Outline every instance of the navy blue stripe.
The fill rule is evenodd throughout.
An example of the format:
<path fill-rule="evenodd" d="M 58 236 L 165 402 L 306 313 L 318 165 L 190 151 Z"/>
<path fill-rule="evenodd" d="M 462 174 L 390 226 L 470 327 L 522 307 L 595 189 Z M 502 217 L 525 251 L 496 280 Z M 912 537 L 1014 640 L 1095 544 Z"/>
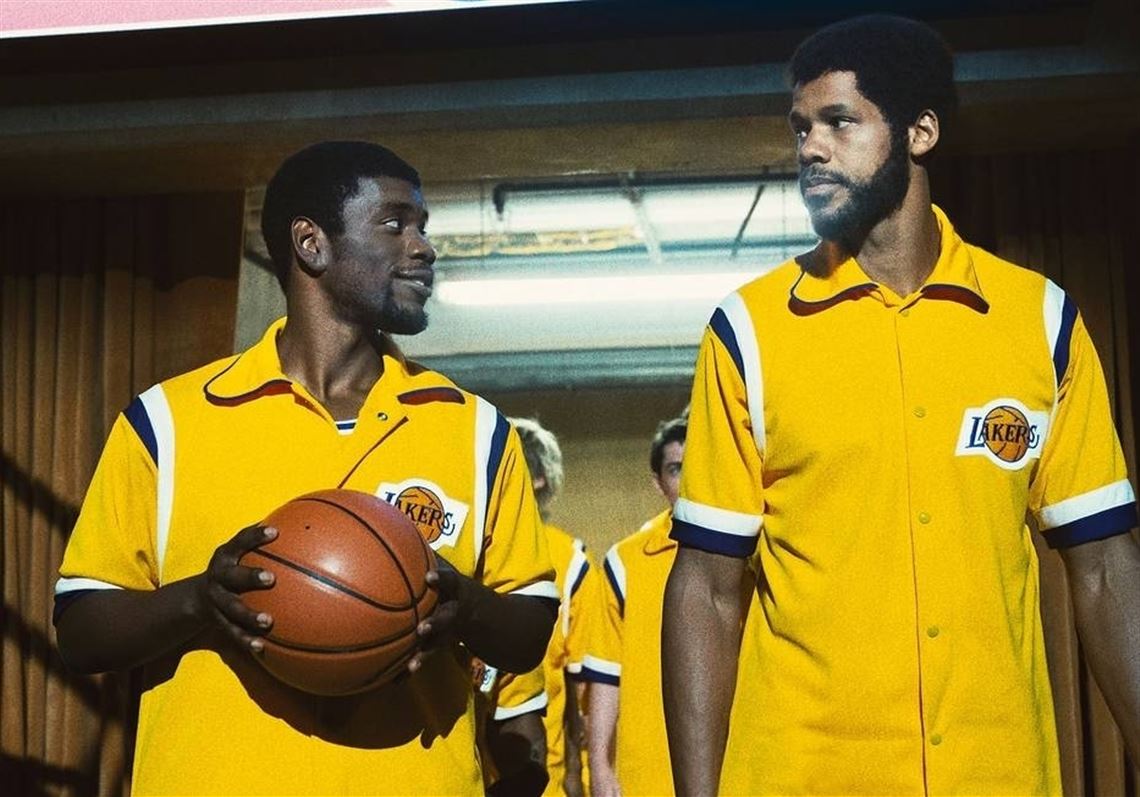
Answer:
<path fill-rule="evenodd" d="M 1077 309 L 1075 304 L 1066 293 L 1062 313 L 1061 323 L 1057 340 L 1054 347 L 1053 356 L 1057 385 L 1060 385 L 1067 371 L 1070 358 L 1071 338 L 1077 314 Z"/>
<path fill-rule="evenodd" d="M 100 591 L 96 589 L 79 589 L 57 594 L 54 598 L 54 602 L 52 619 L 53 625 L 57 625 L 59 620 L 63 613 L 75 603 L 77 599 L 88 594 Z"/>
<path fill-rule="evenodd" d="M 486 504 L 484 508 L 485 524 L 489 514 L 495 480 L 502 463 L 508 434 L 510 426 L 503 414 L 497 412 L 496 426 L 492 436 L 487 466 L 487 473 Z"/>
<path fill-rule="evenodd" d="M 589 569 L 589 561 L 584 561 L 583 566 L 577 577 L 571 587 L 570 593 L 571 597 L 575 595 L 577 591 L 580 587 L 584 580 L 584 578 Z"/>
<path fill-rule="evenodd" d="M 616 676 L 590 669 L 583 665 L 581 672 L 578 676 L 578 679 L 586 682 L 601 683 L 616 686 L 620 686 L 620 676 Z"/>
<path fill-rule="evenodd" d="M 757 546 L 758 536 L 741 536 L 715 531 L 673 517 L 670 537 L 684 545 L 709 552 L 740 558 L 751 556 Z"/>
<path fill-rule="evenodd" d="M 1134 501 L 1127 504 L 1107 509 L 1097 513 L 1045 531 L 1044 536 L 1050 548 L 1064 548 L 1103 539 L 1127 532 L 1138 525 L 1137 505 Z"/>
<path fill-rule="evenodd" d="M 738 369 L 741 379 L 744 380 L 745 376 L 743 360 L 739 348 L 735 333 L 723 309 L 717 308 L 710 320 L 709 325 L 728 351 Z"/>
<path fill-rule="evenodd" d="M 625 598 L 615 574 L 612 569 L 608 559 L 603 561 L 603 568 L 612 590 L 619 603 L 620 616 L 624 617 L 624 610 Z"/>
<path fill-rule="evenodd" d="M 158 449 L 156 437 L 148 414 L 141 398 L 136 396 L 124 411 L 124 415 L 135 431 L 147 450 L 156 466 L 158 465 Z"/>

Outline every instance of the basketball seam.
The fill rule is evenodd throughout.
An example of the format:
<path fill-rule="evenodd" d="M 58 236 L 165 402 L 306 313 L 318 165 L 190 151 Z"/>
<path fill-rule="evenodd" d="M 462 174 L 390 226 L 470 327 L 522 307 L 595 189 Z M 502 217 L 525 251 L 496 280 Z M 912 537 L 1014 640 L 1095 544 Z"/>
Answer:
<path fill-rule="evenodd" d="M 429 590 L 426 584 L 423 592 L 417 595 L 409 577 L 399 558 L 385 539 L 364 519 L 348 508 L 329 500 L 316 497 L 310 497 L 299 500 L 309 500 L 335 507 L 348 514 L 364 526 L 385 549 L 391 558 L 394 565 L 399 571 L 407 589 L 412 606 L 414 621 L 413 629 L 418 628 L 421 618 L 419 610 L 419 603 Z M 427 545 L 417 528 L 416 535 L 421 545 Z"/>
<path fill-rule="evenodd" d="M 395 604 L 386 604 L 366 596 L 347 586 L 334 581 L 329 577 L 267 550 L 262 549 L 255 551 L 255 553 L 303 574 L 340 592 L 355 598 L 375 608 L 387 611 L 407 611 L 414 609 L 414 602 L 405 605 Z"/>
<path fill-rule="evenodd" d="M 311 501 L 324 504 L 340 510 L 354 519 L 366 528 L 373 537 L 380 543 L 390 556 L 393 563 L 399 571 L 408 593 L 410 601 L 413 605 L 418 602 L 420 596 L 416 595 L 415 590 L 399 558 L 391 546 L 375 528 L 363 518 L 345 506 L 326 499 L 315 497 L 309 497 L 297 500 Z M 416 535 L 422 542 L 422 537 L 417 528 Z M 425 584 L 425 593 L 427 588 Z"/>
<path fill-rule="evenodd" d="M 310 645 L 282 640 L 269 635 L 268 641 L 280 647 L 292 650 L 314 653 L 320 653 L 339 654 L 365 651 L 395 642 L 415 633 L 414 628 L 401 632 L 397 635 L 356 645 Z"/>

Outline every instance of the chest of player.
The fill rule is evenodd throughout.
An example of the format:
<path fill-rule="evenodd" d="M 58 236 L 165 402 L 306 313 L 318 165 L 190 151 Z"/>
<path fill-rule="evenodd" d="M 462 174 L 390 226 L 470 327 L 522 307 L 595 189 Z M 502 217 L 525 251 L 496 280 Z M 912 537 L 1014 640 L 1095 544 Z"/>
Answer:
<path fill-rule="evenodd" d="M 436 551 L 466 575 L 475 572 L 482 535 L 474 532 L 483 519 L 486 499 L 486 457 L 477 464 L 473 408 L 463 404 L 365 407 L 350 434 L 344 434 L 328 417 L 286 396 L 270 396 L 238 407 L 206 408 L 180 424 L 176 413 L 172 508 L 163 566 L 164 580 L 172 580 L 201 571 L 215 548 L 243 527 L 257 522 L 282 503 L 309 492 L 339 487 L 378 495 L 406 515 Z"/>
<path fill-rule="evenodd" d="M 921 299 L 909 306 L 891 307 L 870 295 L 816 313 L 790 318 L 788 330 L 762 330 L 759 340 L 763 378 L 766 479 L 774 482 L 786 475 L 808 471 L 837 474 L 890 468 L 948 473 L 958 470 L 977 478 L 1027 484 L 1047 440 L 1056 387 L 1054 365 L 1041 317 L 996 304 L 986 311 L 952 300 Z"/>

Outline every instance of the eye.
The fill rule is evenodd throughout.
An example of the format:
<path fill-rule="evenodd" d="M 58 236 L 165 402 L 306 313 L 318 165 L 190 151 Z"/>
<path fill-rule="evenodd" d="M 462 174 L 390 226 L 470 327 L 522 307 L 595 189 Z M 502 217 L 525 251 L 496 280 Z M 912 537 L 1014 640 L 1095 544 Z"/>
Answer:
<path fill-rule="evenodd" d="M 834 117 L 829 120 L 829 124 L 836 129 L 843 129 L 854 123 L 855 120 L 848 117 Z"/>
<path fill-rule="evenodd" d="M 403 222 L 400 218 L 395 217 L 384 219 L 381 223 L 381 225 L 395 232 L 401 232 L 405 226 Z"/>

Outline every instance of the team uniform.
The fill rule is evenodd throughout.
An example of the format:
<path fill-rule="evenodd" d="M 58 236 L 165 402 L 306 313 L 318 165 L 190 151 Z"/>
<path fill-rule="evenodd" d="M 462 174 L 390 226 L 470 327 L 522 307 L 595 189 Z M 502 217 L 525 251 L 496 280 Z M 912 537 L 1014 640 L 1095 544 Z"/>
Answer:
<path fill-rule="evenodd" d="M 599 617 L 592 624 L 581 676 L 586 681 L 619 687 L 619 706 L 615 740 L 615 773 L 624 795 L 669 795 L 674 793 L 664 716 L 661 673 L 661 633 L 665 585 L 679 545 L 669 537 L 672 513 L 667 510 L 644 524 L 640 530 L 611 547 L 604 560 L 605 583 Z M 721 794 L 742 794 L 742 779 L 750 759 L 748 745 L 755 728 L 746 699 L 751 689 L 747 657 L 741 661 L 740 685 L 730 720 L 730 752 L 727 756 Z"/>
<path fill-rule="evenodd" d="M 493 718 L 501 720 L 546 707 L 544 719 L 547 750 L 546 766 L 549 780 L 544 795 L 564 795 L 563 783 L 566 769 L 565 748 L 566 676 L 580 677 L 584 654 L 591 596 L 596 592 L 593 583 L 598 576 L 591 566 L 582 541 L 553 525 L 544 524 L 549 551 L 555 571 L 555 582 L 561 597 L 560 610 L 542 666 L 528 674 L 503 680 L 497 693 Z M 531 694 L 545 685 L 545 701 Z"/>
<path fill-rule="evenodd" d="M 907 298 L 869 280 L 852 258 L 816 275 L 792 261 L 729 296 L 711 318 L 698 357 L 681 488 L 672 535 L 686 545 L 734 556 L 758 555 L 762 584 L 756 641 L 758 665 L 750 793 L 1061 793 L 1056 733 L 1039 609 L 1037 562 L 1027 521 L 1053 546 L 1069 546 L 1125 532 L 1136 523 L 1136 504 L 1112 421 L 1101 365 L 1079 314 L 1063 291 L 1047 279 L 963 242 L 937 207 L 941 252 L 927 283 Z"/>
<path fill-rule="evenodd" d="M 56 588 L 58 611 L 66 611 L 67 600 L 87 589 L 150 590 L 203 572 L 215 548 L 289 499 L 314 490 L 340 486 L 376 494 L 406 512 L 435 550 L 459 571 L 502 593 L 559 598 L 518 437 L 492 405 L 405 359 L 389 340 L 383 353 L 383 373 L 368 396 L 349 435 L 302 386 L 283 375 L 275 346 L 282 319 L 250 350 L 159 384 L 139 396 L 115 422 L 67 549 Z M 458 644 L 429 655 L 420 671 L 376 690 L 345 698 L 320 698 L 284 687 L 265 672 L 249 653 L 217 639 L 203 638 L 188 652 L 146 666 L 132 784 L 137 794 L 411 794 L 481 794 L 483 785 L 475 749 L 469 659 Z"/>

